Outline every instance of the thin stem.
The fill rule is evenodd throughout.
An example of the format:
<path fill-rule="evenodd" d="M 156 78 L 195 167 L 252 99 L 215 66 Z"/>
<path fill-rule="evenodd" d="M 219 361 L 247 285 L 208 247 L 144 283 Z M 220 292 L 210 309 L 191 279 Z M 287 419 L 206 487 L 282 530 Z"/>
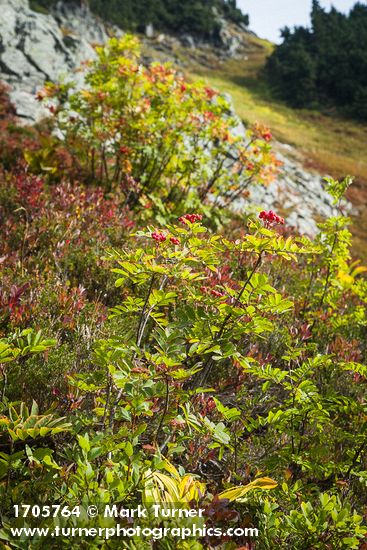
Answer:
<path fill-rule="evenodd" d="M 302 423 L 300 431 L 300 439 L 297 453 L 298 455 L 301 453 L 302 447 L 302 440 L 305 433 L 306 423 L 308 415 L 308 411 L 307 410 L 302 420 Z"/>
<path fill-rule="evenodd" d="M 121 388 L 118 392 L 115 400 L 111 408 L 109 422 L 109 430 L 113 433 L 115 414 L 116 414 L 116 410 L 123 393 L 123 389 Z M 108 456 L 109 461 L 112 457 L 112 451 L 109 451 Z"/>
<path fill-rule="evenodd" d="M 305 295 L 303 304 L 302 309 L 300 313 L 301 317 L 305 317 L 304 316 L 306 310 L 308 299 L 310 295 L 311 290 L 313 283 L 315 275 L 315 270 L 313 269 L 311 273 L 311 275 L 308 287 Z"/>
<path fill-rule="evenodd" d="M 150 284 L 146 298 L 140 317 L 139 322 L 136 339 L 136 343 L 139 348 L 141 342 L 142 336 L 142 327 L 144 322 L 144 318 L 146 310 L 153 287 L 155 280 L 156 275 L 154 274 L 153 273 Z M 144 327 L 145 329 L 145 324 Z"/>
<path fill-rule="evenodd" d="M 107 390 L 106 401 L 104 410 L 104 414 L 102 422 L 102 427 L 104 428 L 106 424 L 108 411 L 110 403 L 111 394 L 112 386 L 112 378 L 110 372 L 108 371 L 107 375 L 108 379 Z"/>
<path fill-rule="evenodd" d="M 163 425 L 163 423 L 168 411 L 169 399 L 169 381 L 167 375 L 165 378 L 166 387 L 165 385 L 166 392 L 165 390 L 165 399 L 163 411 L 154 439 L 155 443 L 156 442 L 159 434 Z"/>
<path fill-rule="evenodd" d="M 347 476 L 349 476 L 352 470 L 356 465 L 359 458 L 364 449 L 367 445 L 367 443 L 365 440 L 359 447 L 356 451 L 351 464 L 347 472 Z"/>
<path fill-rule="evenodd" d="M 11 469 L 12 460 L 13 460 L 12 456 L 14 449 L 14 442 L 15 441 L 11 440 L 10 445 L 9 461 L 7 474 L 6 481 L 5 490 L 5 494 L 7 497 L 9 490 L 11 477 L 11 473 L 12 467 Z"/>
<path fill-rule="evenodd" d="M 3 402 L 5 398 L 5 396 L 7 385 L 7 376 L 4 367 L 4 370 L 2 370 L 3 379 L 3 383 L 1 395 L 1 401 Z"/>
<path fill-rule="evenodd" d="M 213 365 L 212 357 L 209 357 L 204 366 L 202 370 L 198 374 L 196 378 L 193 382 L 194 387 L 201 385 L 205 382 L 208 377 L 210 372 Z M 252 270 L 248 276 L 245 282 L 235 300 L 234 305 L 235 306 L 239 304 L 242 296 L 244 293 L 254 274 L 260 265 L 262 260 L 262 252 L 258 253 L 258 258 Z M 221 339 L 226 328 L 228 323 L 232 317 L 234 311 L 231 311 L 225 318 L 219 330 L 216 340 L 217 341 Z"/>
<path fill-rule="evenodd" d="M 24 212 L 25 218 L 25 226 L 22 241 L 21 249 L 20 253 L 20 257 L 21 273 L 23 277 L 24 275 L 24 262 L 25 254 L 26 242 L 28 237 L 29 223 L 28 213 L 26 209 L 23 207 L 21 207 L 17 209 L 16 208 L 15 212 L 22 211 Z"/>
<path fill-rule="evenodd" d="M 326 296 L 326 293 L 328 289 L 331 272 L 330 261 L 327 269 L 327 273 L 323 292 L 320 301 L 318 308 L 322 307 L 324 300 Z M 335 232 L 333 243 L 330 254 L 330 260 L 332 256 L 337 242 L 337 240 L 338 234 L 336 233 Z"/>
<path fill-rule="evenodd" d="M 234 425 L 234 470 L 235 474 L 237 474 L 237 470 L 238 454 L 238 444 L 237 437 L 235 429 L 235 423 Z"/>
<path fill-rule="evenodd" d="M 242 296 L 251 280 L 254 274 L 260 265 L 262 260 L 262 255 L 263 254 L 259 253 L 258 258 L 252 270 L 248 276 L 245 282 L 234 303 L 234 306 L 238 305 L 240 301 Z M 223 322 L 219 332 L 218 335 L 218 340 L 222 336 L 228 322 L 231 318 L 232 316 L 232 312 L 230 312 L 226 317 Z"/>
<path fill-rule="evenodd" d="M 154 308 L 154 305 L 149 308 L 149 309 L 142 319 L 143 319 L 138 340 L 137 341 L 137 346 L 139 347 L 141 343 L 145 330 L 147 323 L 149 319 L 150 315 Z M 162 290 L 167 280 L 166 274 L 163 278 L 161 283 L 158 290 Z M 147 298 L 148 300 L 151 293 L 152 289 L 152 288 L 149 289 L 149 294 L 148 294 Z M 146 308 L 147 303 L 147 299 L 144 305 L 144 308 Z"/>

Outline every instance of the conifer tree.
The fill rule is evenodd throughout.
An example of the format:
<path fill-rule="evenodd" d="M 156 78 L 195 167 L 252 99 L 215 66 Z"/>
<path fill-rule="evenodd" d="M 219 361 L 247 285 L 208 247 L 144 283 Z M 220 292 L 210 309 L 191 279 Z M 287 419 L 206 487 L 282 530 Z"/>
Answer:
<path fill-rule="evenodd" d="M 342 109 L 344 113 L 353 115 L 363 120 L 367 120 L 367 6 L 358 2 L 348 14 L 343 14 L 333 8 L 328 12 L 320 6 L 319 0 L 312 0 L 311 29 L 300 27 L 293 30 L 285 29 L 282 34 L 283 42 L 274 51 L 267 63 L 266 70 L 270 84 L 277 96 L 293 106 L 300 107 L 312 107 L 317 103 L 321 106 L 336 106 Z"/>

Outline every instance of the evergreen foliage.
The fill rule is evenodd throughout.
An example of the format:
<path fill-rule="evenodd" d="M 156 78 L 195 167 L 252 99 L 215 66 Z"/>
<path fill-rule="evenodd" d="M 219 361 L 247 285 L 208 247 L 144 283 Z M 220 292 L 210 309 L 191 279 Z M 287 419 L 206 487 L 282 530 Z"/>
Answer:
<path fill-rule="evenodd" d="M 221 26 L 219 18 L 225 18 L 236 23 L 249 24 L 249 18 L 237 6 L 236 0 L 108 0 L 88 0 L 91 10 L 106 21 L 113 23 L 126 30 L 144 32 L 147 25 L 152 23 L 155 29 L 168 32 L 186 32 L 205 39 L 216 39 Z M 39 11 L 48 8 L 57 2 L 54 0 L 31 0 L 31 6 Z M 62 0 L 66 2 L 70 0 Z"/>
<path fill-rule="evenodd" d="M 328 12 L 320 6 L 318 1 L 314 0 L 311 15 L 311 28 L 297 27 L 293 30 L 286 28 L 282 31 L 283 42 L 275 50 L 268 60 L 266 68 L 267 76 L 277 95 L 293 107 L 311 107 L 317 105 L 335 106 L 341 108 L 349 114 L 367 120 L 367 6 L 358 2 L 348 14 L 343 14 L 333 8 Z"/>

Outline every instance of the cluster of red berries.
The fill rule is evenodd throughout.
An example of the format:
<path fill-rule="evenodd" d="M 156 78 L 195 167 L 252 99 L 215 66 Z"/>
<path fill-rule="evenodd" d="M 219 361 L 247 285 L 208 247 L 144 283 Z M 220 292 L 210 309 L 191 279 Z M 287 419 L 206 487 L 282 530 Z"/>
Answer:
<path fill-rule="evenodd" d="M 272 139 L 272 135 L 270 131 L 267 130 L 262 133 L 262 138 L 267 142 L 271 141 Z"/>
<path fill-rule="evenodd" d="M 159 243 L 166 241 L 167 238 L 166 235 L 161 232 L 153 232 L 151 236 L 153 239 Z"/>
<path fill-rule="evenodd" d="M 274 223 L 277 224 L 284 224 L 284 218 L 281 217 L 277 215 L 274 211 L 271 210 L 267 212 L 265 211 L 261 211 L 259 215 L 259 218 L 263 220 L 265 223 L 269 225 Z"/>
<path fill-rule="evenodd" d="M 151 235 L 151 236 L 157 243 L 161 243 L 166 241 L 167 240 L 167 236 L 164 233 L 155 231 Z M 171 237 L 170 240 L 171 243 L 175 245 L 181 244 L 179 239 L 175 237 Z"/>
<path fill-rule="evenodd" d="M 199 214 L 185 214 L 179 218 L 179 221 L 186 224 L 188 220 L 190 223 L 194 223 L 202 220 L 203 216 Z"/>

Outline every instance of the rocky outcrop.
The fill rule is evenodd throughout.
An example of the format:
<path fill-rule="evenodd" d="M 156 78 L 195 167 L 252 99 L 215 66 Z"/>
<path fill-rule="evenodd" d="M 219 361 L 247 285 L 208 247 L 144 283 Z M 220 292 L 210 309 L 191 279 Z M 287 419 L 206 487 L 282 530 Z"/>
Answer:
<path fill-rule="evenodd" d="M 18 116 L 32 120 L 38 120 L 45 112 L 35 99 L 35 94 L 45 81 L 58 81 L 68 79 L 79 81 L 82 79 L 81 73 L 76 71 L 83 61 L 93 58 L 95 54 L 93 45 L 104 43 L 109 35 L 104 24 L 90 12 L 84 0 L 60 0 L 46 14 L 31 10 L 28 0 L 0 0 L 0 78 L 9 84 L 11 91 L 11 98 L 16 106 Z M 163 34 L 155 35 L 153 27 L 149 26 L 145 40 L 148 47 L 153 53 L 154 58 L 173 61 L 177 64 L 185 65 L 180 56 L 176 56 L 175 52 L 184 46 L 192 58 L 210 66 L 212 62 L 231 57 L 243 57 L 247 46 L 246 39 L 247 33 L 238 26 L 220 19 L 221 28 L 219 42 L 216 47 L 211 43 L 198 42 L 192 36 L 185 34 L 175 37 Z M 121 30 L 112 28 L 114 34 L 121 34 Z"/>
<path fill-rule="evenodd" d="M 278 160 L 282 163 L 279 169 L 279 173 L 275 180 L 266 186 L 251 186 L 249 198 L 250 203 L 240 200 L 235 206 L 235 210 L 256 210 L 259 206 L 263 209 L 277 209 L 285 218 L 288 226 L 292 226 L 301 233 L 313 237 L 318 233 L 317 223 L 326 218 L 337 215 L 338 212 L 333 204 L 333 198 L 326 192 L 324 179 L 318 174 L 305 169 L 296 151 L 292 146 L 274 141 L 273 147 Z M 246 139 L 246 129 L 239 119 L 236 134 L 242 136 Z M 352 213 L 352 206 L 348 201 L 343 201 L 342 206 L 346 213 Z M 236 116 L 233 111 L 232 116 Z"/>
<path fill-rule="evenodd" d="M 35 93 L 47 80 L 54 81 L 71 78 L 77 80 L 82 77 L 74 71 L 82 62 L 94 56 L 93 44 L 102 43 L 108 38 L 104 25 L 93 16 L 83 2 L 74 1 L 65 3 L 59 1 L 50 14 L 39 13 L 31 10 L 26 0 L 0 0 L 0 63 L 1 79 L 9 84 L 11 91 L 11 98 L 16 106 L 18 116 L 36 120 L 42 115 L 42 109 L 35 100 Z"/>
<path fill-rule="evenodd" d="M 319 174 L 310 172 L 304 169 L 300 162 L 294 159 L 296 153 L 291 146 L 280 144 L 275 144 L 276 156 L 282 163 L 279 174 L 275 181 L 266 186 L 258 186 L 251 189 L 250 200 L 265 209 L 277 209 L 285 216 L 288 226 L 293 226 L 300 232 L 309 236 L 313 236 L 318 233 L 317 222 L 334 215 L 338 213 L 333 204 L 332 197 L 325 191 L 325 183 Z M 351 209 L 351 205 L 345 201 L 344 208 L 348 213 Z"/>
<path fill-rule="evenodd" d="M 211 41 L 200 39 L 187 33 L 173 35 L 162 33 L 156 33 L 150 28 L 146 30 L 144 42 L 148 52 L 153 53 L 154 58 L 162 62 L 169 61 L 180 67 L 192 67 L 194 63 L 215 70 L 224 61 L 231 59 L 246 61 L 250 50 L 254 51 L 254 46 L 249 39 L 250 31 L 246 30 L 239 25 L 221 19 L 217 22 L 221 25 L 217 38 Z"/>

